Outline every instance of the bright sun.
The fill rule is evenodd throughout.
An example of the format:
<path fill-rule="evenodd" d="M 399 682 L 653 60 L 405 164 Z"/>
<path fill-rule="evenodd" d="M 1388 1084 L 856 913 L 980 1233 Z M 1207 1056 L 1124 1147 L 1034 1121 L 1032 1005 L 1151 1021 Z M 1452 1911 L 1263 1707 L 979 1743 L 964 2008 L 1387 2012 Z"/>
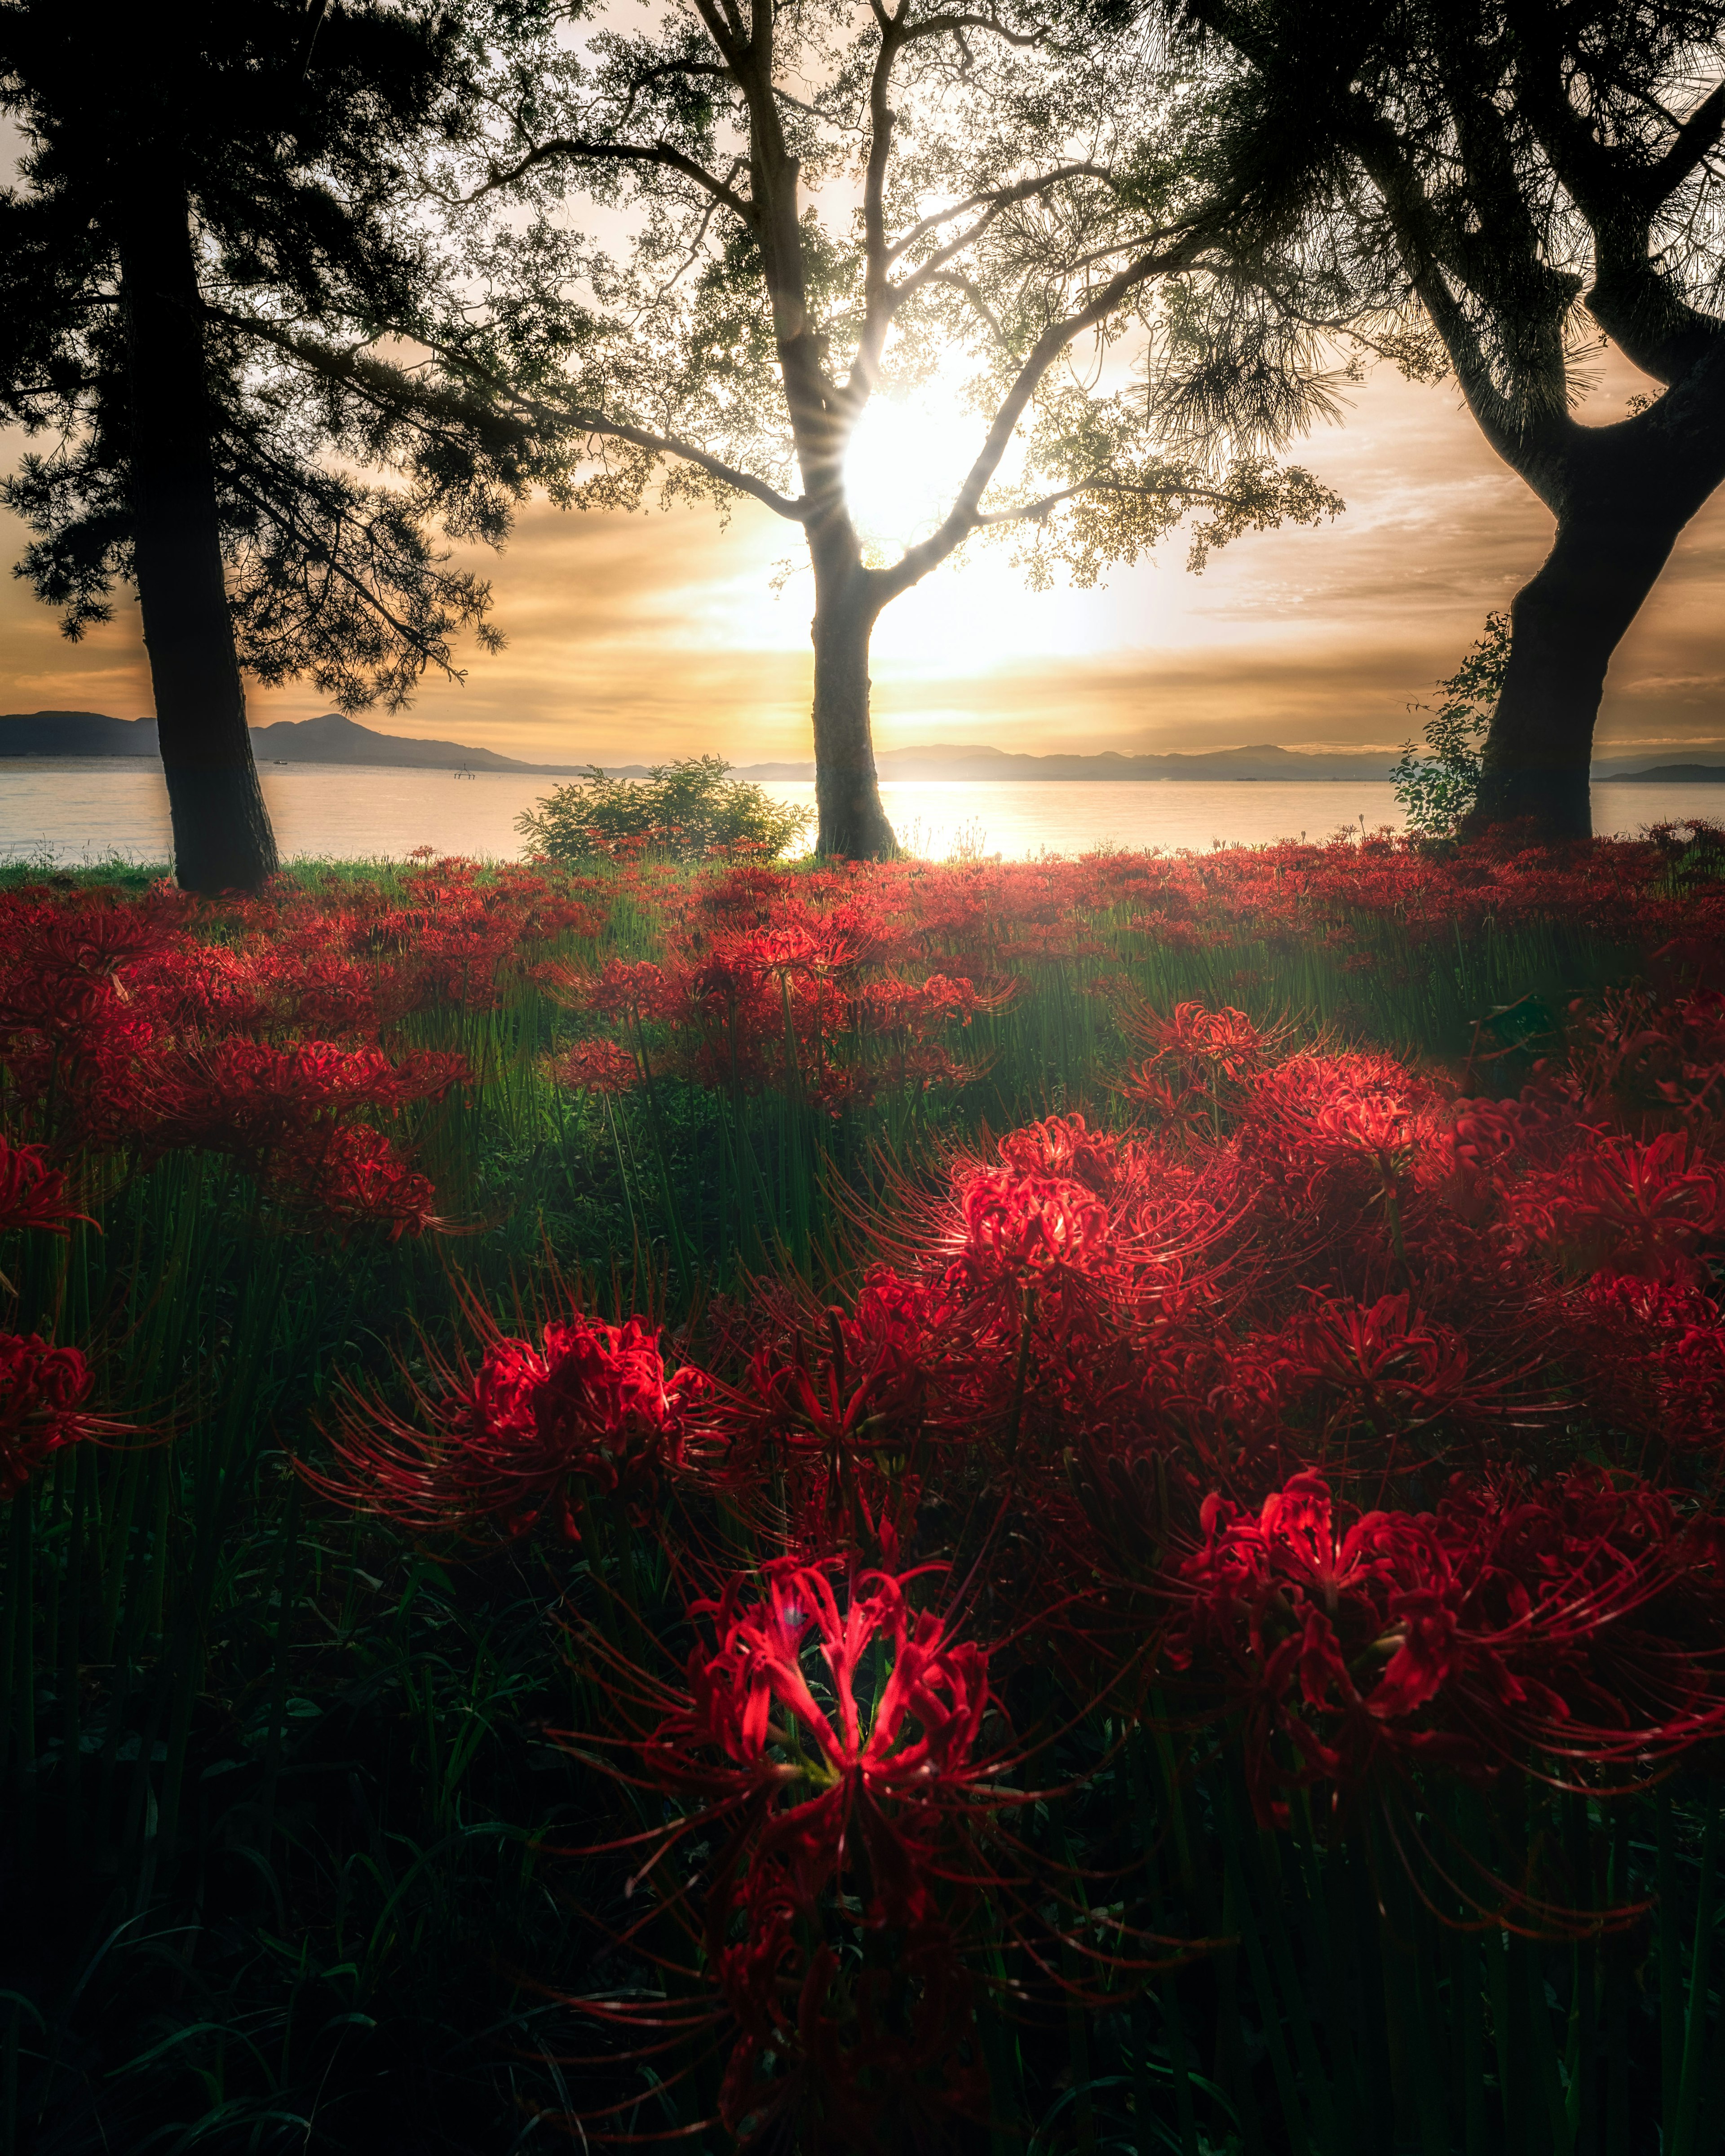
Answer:
<path fill-rule="evenodd" d="M 947 385 L 935 383 L 913 403 L 875 397 L 866 408 L 852 439 L 845 464 L 846 488 L 853 516 L 863 539 L 900 548 L 927 534 L 949 510 L 959 485 L 981 446 L 984 426 Z"/>

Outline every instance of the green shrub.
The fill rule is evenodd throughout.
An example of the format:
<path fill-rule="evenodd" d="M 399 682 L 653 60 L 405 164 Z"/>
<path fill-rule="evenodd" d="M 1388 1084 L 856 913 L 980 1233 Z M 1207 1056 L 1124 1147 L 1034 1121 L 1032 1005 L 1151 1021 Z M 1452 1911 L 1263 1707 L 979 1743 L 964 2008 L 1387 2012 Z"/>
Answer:
<path fill-rule="evenodd" d="M 638 781 L 614 778 L 595 766 L 580 778 L 557 789 L 517 819 L 517 828 L 530 839 L 530 853 L 565 862 L 652 854 L 685 861 L 744 854 L 762 859 L 777 859 L 805 832 L 813 818 L 810 808 L 778 803 L 756 784 L 726 777 L 732 767 L 719 757 L 706 756 L 652 767 Z"/>
<path fill-rule="evenodd" d="M 1509 658 L 1512 621 L 1505 611 L 1489 613 L 1484 632 L 1454 675 L 1437 685 L 1445 695 L 1425 729 L 1426 753 L 1417 755 L 1411 742 L 1406 743 L 1390 775 L 1409 826 L 1434 837 L 1452 837 L 1477 798 L 1483 744 Z"/>

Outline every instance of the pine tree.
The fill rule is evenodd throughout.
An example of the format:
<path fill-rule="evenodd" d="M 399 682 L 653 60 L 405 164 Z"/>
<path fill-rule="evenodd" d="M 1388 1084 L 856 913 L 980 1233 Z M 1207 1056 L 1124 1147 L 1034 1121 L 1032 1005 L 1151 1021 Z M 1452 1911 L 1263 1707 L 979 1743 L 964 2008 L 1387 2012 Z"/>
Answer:
<path fill-rule="evenodd" d="M 0 8 L 0 105 L 23 134 L 23 185 L 0 198 L 0 413 L 51 445 L 24 455 L 3 494 L 35 534 L 19 567 L 74 638 L 111 613 L 116 579 L 136 586 L 154 690 L 179 879 L 188 888 L 254 887 L 273 870 L 276 853 L 249 743 L 243 674 L 266 684 L 306 675 L 348 710 L 404 701 L 426 668 L 453 669 L 452 639 L 466 626 L 488 638 L 489 587 L 434 546 L 433 521 L 456 536 L 500 541 L 527 475 L 524 429 L 378 355 L 378 341 L 416 314 L 440 271 L 418 220 L 413 179 L 428 141 L 460 138 L 480 51 L 476 24 L 454 9 L 372 0 L 185 0 L 171 8 L 68 8 L 62 0 L 13 0 Z"/>

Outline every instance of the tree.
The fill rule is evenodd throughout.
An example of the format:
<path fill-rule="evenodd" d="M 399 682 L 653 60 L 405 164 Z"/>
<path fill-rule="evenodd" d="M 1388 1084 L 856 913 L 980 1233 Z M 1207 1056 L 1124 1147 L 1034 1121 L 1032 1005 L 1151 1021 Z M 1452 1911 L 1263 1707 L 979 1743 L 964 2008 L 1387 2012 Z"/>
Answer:
<path fill-rule="evenodd" d="M 1234 172 L 1251 174 L 1260 249 L 1255 304 L 1264 335 L 1333 331 L 1394 358 L 1416 377 L 1453 376 L 1485 438 L 1554 516 L 1552 552 L 1513 601 L 1512 649 L 1485 744 L 1472 829 L 1524 817 L 1552 838 L 1588 834 L 1593 733 L 1610 656 L 1666 564 L 1679 532 L 1725 477 L 1725 321 L 1719 313 L 1723 7 L 1702 0 L 1174 0 L 1176 15 L 1222 67 L 1214 154 Z M 1592 357 L 1608 336 L 1661 388 L 1615 424 L 1584 425 L 1574 413 Z"/>
<path fill-rule="evenodd" d="M 417 311 L 438 266 L 413 219 L 409 167 L 428 132 L 459 137 L 478 47 L 457 11 L 375 0 L 227 0 L 90 14 L 52 0 L 0 4 L 0 104 L 24 132 L 23 187 L 0 196 L 0 414 L 54 438 L 49 451 L 25 456 L 3 494 L 37 535 L 19 567 L 74 637 L 110 614 L 116 578 L 136 584 L 152 680 L 180 881 L 198 890 L 254 886 L 275 866 L 275 850 L 249 747 L 241 669 L 267 683 L 307 674 L 347 709 L 404 702 L 426 666 L 452 669 L 451 638 L 465 625 L 487 635 L 488 586 L 434 550 L 426 530 L 434 513 L 453 535 L 500 540 L 526 475 L 524 429 L 372 350 L 379 336 Z M 390 462 L 407 481 L 393 490 L 366 475 Z"/>
<path fill-rule="evenodd" d="M 1495 610 L 1487 616 L 1484 631 L 1455 671 L 1437 685 L 1445 693 L 1425 726 L 1425 753 L 1420 756 L 1408 742 L 1389 774 L 1410 827 L 1429 837 L 1453 838 L 1473 815 L 1478 802 L 1484 744 L 1507 669 L 1511 642 L 1511 625 L 1507 613 Z"/>
<path fill-rule="evenodd" d="M 443 185 L 473 205 L 472 267 L 490 297 L 421 331 L 452 377 L 570 444 L 564 501 L 633 510 L 657 479 L 665 498 L 758 501 L 803 531 L 814 579 L 814 725 L 820 851 L 867 858 L 893 850 L 876 783 L 870 716 L 869 644 L 882 610 L 978 534 L 1014 534 L 1033 581 L 1063 562 L 1083 583 L 1198 511 L 1194 558 L 1245 528 L 1328 515 L 1341 506 L 1303 470 L 1278 469 L 1271 454 L 1318 394 L 1306 384 L 1251 423 L 1170 443 L 1128 363 L 1176 285 L 1189 309 L 1228 272 L 1231 200 L 1208 191 L 1189 151 L 1205 116 L 1137 35 L 1096 20 L 1058 36 L 1027 0 L 948 8 L 932 0 L 831 6 L 822 0 L 676 0 L 646 26 L 612 15 L 556 60 L 506 69 L 494 88 L 487 162 L 475 181 L 451 160 Z M 896 555 L 870 548 L 854 512 L 846 467 L 860 418 L 877 393 L 913 391 L 961 368 L 976 454 L 942 516 Z M 624 242 L 619 254 L 557 221 L 569 195 Z"/>

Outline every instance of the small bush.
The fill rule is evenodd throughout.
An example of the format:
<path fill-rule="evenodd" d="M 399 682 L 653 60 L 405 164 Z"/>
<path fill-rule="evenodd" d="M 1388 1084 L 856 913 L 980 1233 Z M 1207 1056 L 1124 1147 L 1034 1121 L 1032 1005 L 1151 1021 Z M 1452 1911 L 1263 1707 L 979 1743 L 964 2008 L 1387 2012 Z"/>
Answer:
<path fill-rule="evenodd" d="M 778 803 L 755 783 L 727 778 L 730 765 L 717 757 L 707 756 L 651 767 L 642 780 L 618 779 L 594 766 L 584 776 L 555 791 L 517 819 L 517 828 L 530 839 L 529 853 L 562 862 L 629 858 L 648 853 L 681 861 L 745 855 L 767 860 L 779 858 L 805 831 L 813 818 L 810 808 Z"/>
<path fill-rule="evenodd" d="M 1426 754 L 1416 755 L 1412 742 L 1406 742 L 1390 776 L 1410 827 L 1433 837 L 1452 837 L 1477 799 L 1484 740 L 1511 653 L 1511 620 L 1506 611 L 1490 613 L 1483 633 L 1454 675 L 1437 685 L 1445 694 L 1425 728 Z"/>

